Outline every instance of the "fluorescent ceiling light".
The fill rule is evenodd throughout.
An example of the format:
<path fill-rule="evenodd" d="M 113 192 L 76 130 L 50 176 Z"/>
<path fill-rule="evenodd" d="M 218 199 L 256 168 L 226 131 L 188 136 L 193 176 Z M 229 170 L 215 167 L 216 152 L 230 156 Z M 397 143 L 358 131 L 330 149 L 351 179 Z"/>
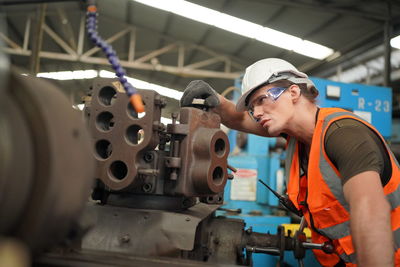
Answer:
<path fill-rule="evenodd" d="M 35 76 L 46 78 L 60 80 L 87 79 L 91 79 L 96 77 L 109 78 L 116 78 L 115 73 L 110 71 L 102 70 L 98 71 L 94 70 L 79 70 L 75 71 L 69 71 L 51 72 L 47 72 L 39 73 Z M 161 95 L 179 100 L 182 96 L 183 92 L 172 89 L 155 84 L 150 83 L 137 79 L 125 76 L 132 85 L 136 88 L 154 90 Z M 161 117 L 161 122 L 164 124 L 172 124 L 172 119 L 163 117 Z M 83 110 L 84 104 L 78 104 L 73 107 L 80 110 Z M 28 74 L 21 74 L 26 76 Z"/>
<path fill-rule="evenodd" d="M 62 80 L 83 79 L 90 79 L 94 78 L 98 76 L 97 71 L 93 70 L 79 70 L 75 71 L 69 71 L 53 72 L 39 73 L 35 76 L 40 77 L 53 79 Z"/>
<path fill-rule="evenodd" d="M 399 36 L 392 38 L 390 41 L 391 46 L 395 48 L 400 49 L 400 34 Z"/>
<path fill-rule="evenodd" d="M 78 70 L 76 71 L 70 71 L 48 72 L 39 73 L 35 76 L 46 78 L 60 80 L 86 79 L 91 79 L 96 77 L 109 78 L 117 78 L 114 72 L 103 70 L 98 71 L 94 70 Z M 168 88 L 163 86 L 151 83 L 146 82 L 141 80 L 125 76 L 128 80 L 135 88 L 146 89 L 154 90 L 161 95 L 178 100 L 180 100 L 183 94 L 183 92 L 173 89 Z"/>
<path fill-rule="evenodd" d="M 149 6 L 167 11 L 196 21 L 214 26 L 222 29 L 228 31 L 272 45 L 285 49 L 310 57 L 318 59 L 324 59 L 334 52 L 332 49 L 310 41 L 304 40 L 298 37 L 291 35 L 266 27 L 211 9 L 183 0 L 133 0 Z"/>
<path fill-rule="evenodd" d="M 172 119 L 163 117 L 161 117 L 161 123 L 168 125 L 166 124 L 172 124 Z M 84 104 L 78 104 L 72 107 L 74 107 L 74 108 L 82 111 L 84 108 Z"/>
<path fill-rule="evenodd" d="M 129 77 L 126 76 L 127 80 L 136 88 L 145 89 L 155 90 L 155 91 L 164 96 L 178 100 L 180 100 L 183 94 L 183 92 L 172 89 L 159 85 L 151 83 L 141 80 Z M 99 73 L 99 77 L 108 78 L 116 78 L 115 73 L 109 71 L 103 70 L 102 69 Z"/>

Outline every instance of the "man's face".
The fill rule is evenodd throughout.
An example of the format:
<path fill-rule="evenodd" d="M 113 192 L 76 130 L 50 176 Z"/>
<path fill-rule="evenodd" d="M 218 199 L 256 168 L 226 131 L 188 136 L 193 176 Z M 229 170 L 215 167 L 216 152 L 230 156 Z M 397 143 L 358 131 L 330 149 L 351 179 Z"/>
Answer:
<path fill-rule="evenodd" d="M 252 94 L 249 100 L 248 110 L 250 115 L 263 127 L 268 130 L 268 133 L 272 136 L 277 136 L 284 131 L 288 122 L 290 118 L 293 114 L 293 110 L 290 95 L 286 87 L 279 87 L 272 85 L 265 85 Z"/>

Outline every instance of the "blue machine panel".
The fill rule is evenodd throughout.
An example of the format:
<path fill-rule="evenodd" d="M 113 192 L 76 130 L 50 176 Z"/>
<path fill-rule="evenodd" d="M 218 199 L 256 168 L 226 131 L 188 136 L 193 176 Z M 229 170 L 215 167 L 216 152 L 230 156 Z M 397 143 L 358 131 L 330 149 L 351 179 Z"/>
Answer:
<path fill-rule="evenodd" d="M 343 83 L 317 78 L 311 77 L 311 79 L 314 83 L 319 91 L 318 104 L 322 107 L 340 107 L 351 111 L 369 122 L 376 127 L 379 132 L 386 138 L 390 138 L 392 131 L 392 92 L 391 88 L 350 83 Z"/>

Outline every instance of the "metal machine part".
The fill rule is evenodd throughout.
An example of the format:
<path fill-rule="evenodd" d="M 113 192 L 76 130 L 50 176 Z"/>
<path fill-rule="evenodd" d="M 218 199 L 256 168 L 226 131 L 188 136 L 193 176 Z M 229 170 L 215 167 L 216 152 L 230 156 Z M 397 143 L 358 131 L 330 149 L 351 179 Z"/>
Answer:
<path fill-rule="evenodd" d="M 0 92 L 2 94 L 4 94 L 6 90 L 6 86 L 9 75 L 9 59 L 2 49 L 4 45 L 4 43 L 2 39 L 0 41 Z M 6 33 L 5 24 L 6 26 L 5 17 L 1 11 L 0 12 L 0 32 L 5 33 Z M 4 99 L 2 99 L 1 101 L 0 99 L 0 104 L 1 104 Z"/>
<path fill-rule="evenodd" d="M 139 173 L 144 174 L 140 167 L 141 162 L 145 163 L 144 156 L 144 151 L 155 149 L 159 142 L 159 131 L 163 126 L 159 122 L 161 114 L 161 106 L 165 105 L 160 96 L 156 97 L 156 92 L 147 90 L 141 92 L 143 96 L 143 100 L 146 106 L 146 113 L 143 118 L 138 118 L 138 114 L 133 109 L 129 101 L 121 84 L 117 80 L 103 82 L 96 80 L 93 85 L 91 94 L 92 96 L 90 102 L 86 102 L 85 114 L 89 117 L 88 123 L 91 133 L 94 140 L 95 156 L 97 162 L 96 175 L 109 189 L 117 191 L 122 190 L 127 190 L 137 185 Z"/>
<path fill-rule="evenodd" d="M 121 207 L 90 205 L 87 208 L 85 214 L 86 220 L 94 222 L 95 227 L 85 235 L 82 241 L 82 249 L 95 250 L 100 250 L 112 252 L 123 252 L 131 255 L 150 256 L 167 256 L 180 258 L 181 251 L 192 251 L 195 247 L 196 231 L 198 226 L 209 217 L 217 209 L 219 205 L 210 205 L 202 203 L 198 203 L 184 211 L 176 212 L 162 210 L 146 209 L 136 209 Z"/>
<path fill-rule="evenodd" d="M 167 128 L 167 132 L 172 134 L 171 141 L 176 151 L 177 140 L 183 137 L 180 147 L 179 153 L 180 159 L 180 171 L 176 185 L 172 183 L 167 184 L 169 194 L 174 192 L 188 196 L 206 196 L 216 194 L 222 192 L 226 183 L 228 177 L 227 170 L 227 159 L 229 152 L 229 142 L 225 133 L 219 129 L 220 123 L 220 118 L 217 114 L 193 108 L 182 108 L 180 114 L 180 124 L 170 124 Z M 171 175 L 170 180 L 175 180 Z"/>
<path fill-rule="evenodd" d="M 10 75 L 8 84 L 2 97 L 4 101 L 0 107 L 0 153 L 2 159 L 0 163 L 0 219 L 0 235 L 19 239 L 36 252 L 63 240 L 70 234 L 79 217 L 89 193 L 93 181 L 94 161 L 91 154 L 89 143 L 89 137 L 81 116 L 72 107 L 65 95 L 57 88 L 51 84 L 41 79 L 21 76 L 14 69 Z"/>
<path fill-rule="evenodd" d="M 180 113 L 180 123 L 177 123 L 177 114 L 173 114 L 173 123 L 166 127 L 160 122 L 161 108 L 165 106 L 165 101 L 156 91 L 146 90 L 139 90 L 146 108 L 146 112 L 137 114 L 132 108 L 118 80 L 99 79 L 94 82 L 90 93 L 90 97 L 86 102 L 85 112 L 93 139 L 97 164 L 96 178 L 100 179 L 94 193 L 94 198 L 108 204 L 136 208 L 146 208 L 174 210 L 185 209 L 196 204 L 196 196 L 212 202 L 222 202 L 222 197 L 218 195 L 223 191 L 228 177 L 227 168 L 227 159 L 229 152 L 229 140 L 223 131 L 219 129 L 220 119 L 216 114 L 193 108 L 181 108 Z"/>
<path fill-rule="evenodd" d="M 283 265 L 285 251 L 293 251 L 294 257 L 300 261 L 305 257 L 305 249 L 321 249 L 327 253 L 333 253 L 333 248 L 331 244 L 320 244 L 308 243 L 306 237 L 302 231 L 297 231 L 293 238 L 284 235 L 285 231 L 283 226 L 278 227 L 278 234 L 273 234 L 253 232 L 251 228 L 245 230 L 245 224 L 244 220 L 222 217 L 214 217 L 213 212 L 220 206 L 202 203 L 198 203 L 184 211 L 175 212 L 147 209 L 135 209 L 116 207 L 91 205 L 87 207 L 85 214 L 87 220 L 94 222 L 95 227 L 85 235 L 81 243 L 81 251 L 103 251 L 143 257 L 168 257 L 180 259 L 188 259 L 208 263 L 252 266 L 252 253 L 261 253 L 279 256 L 279 263 Z"/>

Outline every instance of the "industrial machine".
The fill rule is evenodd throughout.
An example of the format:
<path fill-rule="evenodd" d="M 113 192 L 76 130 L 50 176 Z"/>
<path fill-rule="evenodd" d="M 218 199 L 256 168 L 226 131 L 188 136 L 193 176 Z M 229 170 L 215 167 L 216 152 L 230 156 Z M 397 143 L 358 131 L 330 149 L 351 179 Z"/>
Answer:
<path fill-rule="evenodd" d="M 40 79 L 18 75 L 13 72 L 5 88 L 9 105 L 2 105 L 2 134 L 7 133 L 1 141 L 3 160 L 1 171 L 2 218 L 1 231 L 0 251 L 7 240 L 15 240 L 32 253 L 34 266 L 120 266 L 128 264 L 132 266 L 197 266 L 218 265 L 223 266 L 242 265 L 251 266 L 253 255 L 259 253 L 277 255 L 280 263 L 284 262 L 284 251 L 292 251 L 297 259 L 302 260 L 307 248 L 319 248 L 331 253 L 332 248 L 327 244 L 309 244 L 304 234 L 298 231 L 293 237 L 285 236 L 284 228 L 279 226 L 273 235 L 262 228 L 259 232 L 246 226 L 245 220 L 217 216 L 216 211 L 222 206 L 224 187 L 230 177 L 228 170 L 229 139 L 219 126 L 219 116 L 207 110 L 191 108 L 182 108 L 179 114 L 173 114 L 173 123 L 166 126 L 160 122 L 161 109 L 166 103 L 155 91 L 139 90 L 145 106 L 145 113 L 137 113 L 133 111 L 126 96 L 117 80 L 95 80 L 86 100 L 85 116 L 91 139 L 76 111 L 71 108 L 67 99 L 54 86 Z M 18 258 L 22 253 L 16 254 L 10 257 Z"/>

